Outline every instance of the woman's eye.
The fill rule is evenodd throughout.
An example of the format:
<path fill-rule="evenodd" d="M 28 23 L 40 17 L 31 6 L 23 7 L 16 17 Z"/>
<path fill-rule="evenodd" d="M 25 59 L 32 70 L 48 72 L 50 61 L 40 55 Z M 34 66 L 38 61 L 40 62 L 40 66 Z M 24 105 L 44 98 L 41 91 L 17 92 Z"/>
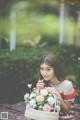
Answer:
<path fill-rule="evenodd" d="M 50 71 L 50 69 L 46 69 L 49 71 Z"/>
<path fill-rule="evenodd" d="M 40 70 L 45 70 L 50 71 L 52 69 L 48 68 L 44 69 L 45 68 L 40 68 Z"/>

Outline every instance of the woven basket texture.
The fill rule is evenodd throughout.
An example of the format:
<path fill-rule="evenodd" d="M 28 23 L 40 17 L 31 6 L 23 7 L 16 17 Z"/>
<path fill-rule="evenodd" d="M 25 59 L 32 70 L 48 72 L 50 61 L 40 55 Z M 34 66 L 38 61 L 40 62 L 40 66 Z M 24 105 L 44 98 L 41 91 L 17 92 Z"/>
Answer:
<path fill-rule="evenodd" d="M 52 112 L 42 111 L 29 108 L 26 107 L 25 113 L 25 117 L 28 118 L 30 118 L 36 120 L 59 120 L 59 112 L 54 112 L 56 111 Z"/>

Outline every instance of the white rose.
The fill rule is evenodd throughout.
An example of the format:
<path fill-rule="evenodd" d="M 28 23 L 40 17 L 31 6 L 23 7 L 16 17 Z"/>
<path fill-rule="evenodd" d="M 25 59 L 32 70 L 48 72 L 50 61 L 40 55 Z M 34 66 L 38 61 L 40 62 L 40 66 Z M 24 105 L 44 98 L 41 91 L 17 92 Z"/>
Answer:
<path fill-rule="evenodd" d="M 28 99 L 29 95 L 27 92 L 24 96 L 24 100 Z"/>
<path fill-rule="evenodd" d="M 55 104 L 56 101 L 53 97 L 49 97 L 48 99 L 48 103 L 51 105 Z"/>
<path fill-rule="evenodd" d="M 40 94 L 44 96 L 48 95 L 48 91 L 45 89 L 41 89 Z"/>
<path fill-rule="evenodd" d="M 31 99 L 31 98 L 36 96 L 36 94 L 35 93 L 31 93 L 29 98 Z"/>
<path fill-rule="evenodd" d="M 35 107 L 36 106 L 36 102 L 35 99 L 31 99 L 29 102 L 29 103 L 31 107 Z"/>

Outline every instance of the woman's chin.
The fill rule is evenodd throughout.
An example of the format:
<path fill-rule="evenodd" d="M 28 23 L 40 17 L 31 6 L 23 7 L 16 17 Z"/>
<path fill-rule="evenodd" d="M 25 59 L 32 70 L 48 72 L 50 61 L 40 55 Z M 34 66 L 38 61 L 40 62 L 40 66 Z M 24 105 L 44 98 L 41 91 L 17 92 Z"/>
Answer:
<path fill-rule="evenodd" d="M 47 78 L 43 78 L 46 80 L 44 81 L 49 81 L 49 79 Z"/>

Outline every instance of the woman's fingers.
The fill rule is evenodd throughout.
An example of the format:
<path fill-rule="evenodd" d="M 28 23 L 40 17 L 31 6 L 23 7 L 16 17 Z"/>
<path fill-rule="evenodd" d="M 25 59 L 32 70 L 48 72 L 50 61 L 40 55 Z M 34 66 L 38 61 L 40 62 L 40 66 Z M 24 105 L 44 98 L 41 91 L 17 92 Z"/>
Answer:
<path fill-rule="evenodd" d="M 52 93 L 50 94 L 54 94 L 58 96 L 59 96 L 59 92 L 56 90 L 54 89 L 56 88 L 49 87 L 45 88 L 49 91 L 48 92 Z"/>
<path fill-rule="evenodd" d="M 44 88 L 45 85 L 44 80 L 39 80 L 37 84 L 38 88 L 40 89 Z"/>
<path fill-rule="evenodd" d="M 42 80 L 38 80 L 38 83 L 43 83 L 44 82 L 43 78 Z"/>

